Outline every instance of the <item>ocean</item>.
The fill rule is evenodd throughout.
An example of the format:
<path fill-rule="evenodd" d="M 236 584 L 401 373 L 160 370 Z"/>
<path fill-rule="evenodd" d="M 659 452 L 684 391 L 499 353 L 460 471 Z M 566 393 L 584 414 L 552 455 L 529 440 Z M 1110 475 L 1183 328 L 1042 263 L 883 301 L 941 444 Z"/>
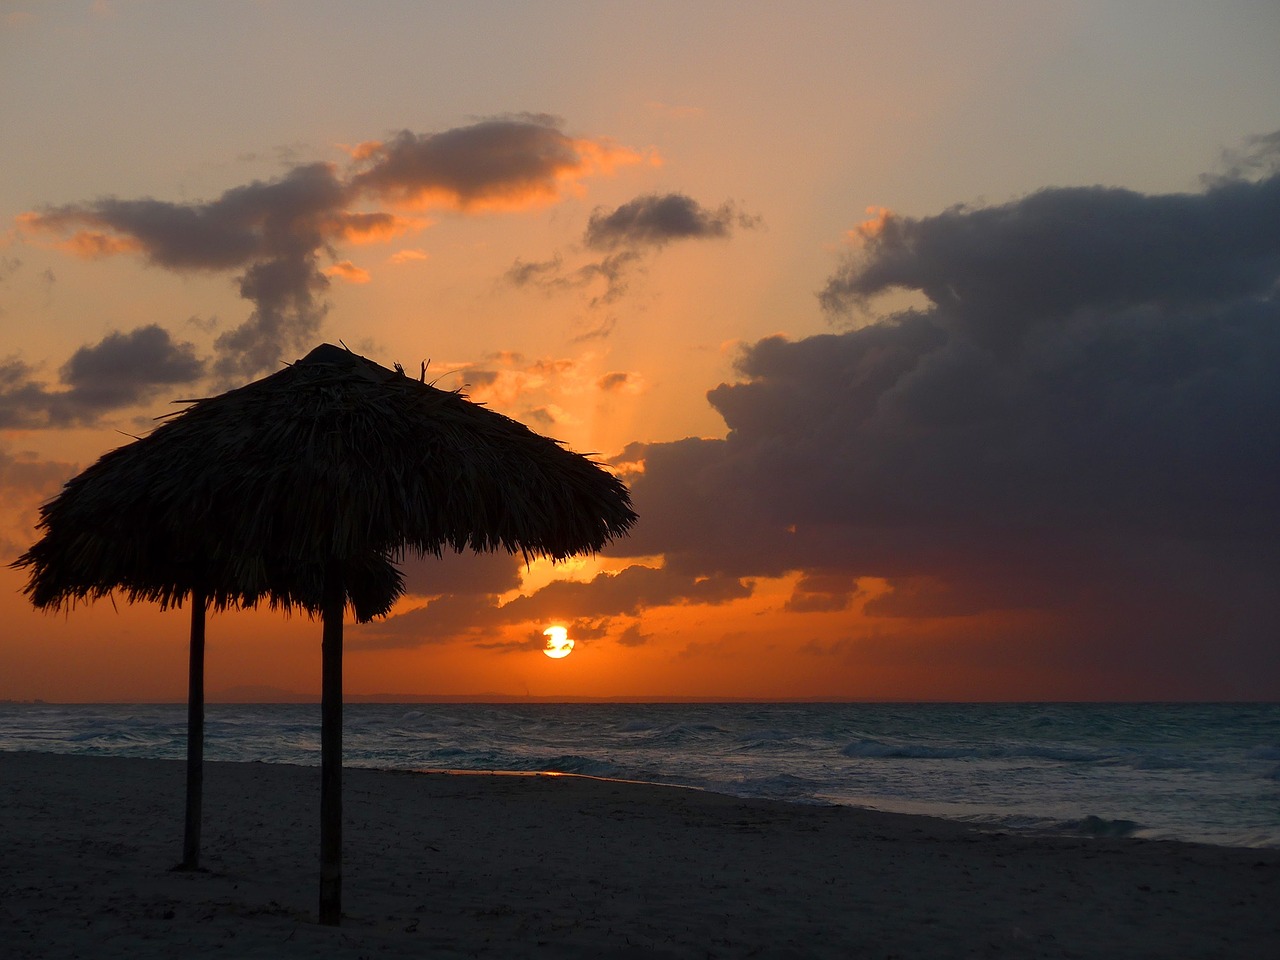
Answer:
<path fill-rule="evenodd" d="M 932 815 L 1002 830 L 1182 840 L 1229 846 L 1280 847 L 1280 704 L 1044 704 L 680 703 L 392 704 L 348 703 L 344 715 L 344 763 L 370 768 L 542 771 L 682 785 L 734 795 Z M 185 756 L 185 705 L 0 704 L 0 749 L 158 758 Z M 206 759 L 319 765 L 319 706 L 291 704 L 213 705 L 206 709 Z"/>

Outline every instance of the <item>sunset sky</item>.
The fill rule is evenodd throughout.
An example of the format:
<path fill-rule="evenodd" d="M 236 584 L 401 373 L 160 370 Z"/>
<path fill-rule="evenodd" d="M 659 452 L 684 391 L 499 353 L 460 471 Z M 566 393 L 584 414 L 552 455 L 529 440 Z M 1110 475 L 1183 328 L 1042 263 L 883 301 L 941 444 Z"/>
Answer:
<path fill-rule="evenodd" d="M 1258 2 L 666 3 L 12 2 L 0 18 L 0 552 L 7 565 L 33 542 L 39 505 L 100 455 L 148 431 L 177 399 L 206 396 L 273 372 L 325 340 L 429 376 L 612 466 L 630 485 L 640 524 L 602 555 L 553 566 L 501 555 L 406 561 L 410 593 L 386 620 L 347 628 L 346 690 L 353 695 L 951 699 L 1277 699 L 1280 684 L 1280 5 Z M 59 614 L 36 613 L 21 592 L 25 574 L 0 566 L 0 699 L 171 700 L 185 696 L 187 612 L 103 601 Z M 212 616 L 206 685 L 213 699 L 314 695 L 320 684 L 320 624 L 263 610 Z M 576 648 L 561 660 L 541 656 L 547 626 L 564 625 Z"/>

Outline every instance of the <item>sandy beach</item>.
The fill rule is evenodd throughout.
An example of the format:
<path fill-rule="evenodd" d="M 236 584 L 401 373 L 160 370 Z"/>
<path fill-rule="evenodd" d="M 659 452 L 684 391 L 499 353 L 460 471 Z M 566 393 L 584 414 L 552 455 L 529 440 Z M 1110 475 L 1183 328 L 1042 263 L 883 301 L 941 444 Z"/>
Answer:
<path fill-rule="evenodd" d="M 181 762 L 0 752 L 0 954 L 6 958 L 191 957 L 279 958 L 450 957 L 863 957 L 1262 958 L 1280 955 L 1280 850 L 1231 849 L 1156 841 L 1044 838 L 985 832 L 926 818 L 732 798 L 684 789 L 573 777 L 390 773 L 349 768 L 345 775 L 344 922 L 339 929 L 314 924 L 318 875 L 318 769 L 305 767 L 220 763 L 206 765 L 203 873 L 171 873 L 181 848 L 183 769 Z"/>

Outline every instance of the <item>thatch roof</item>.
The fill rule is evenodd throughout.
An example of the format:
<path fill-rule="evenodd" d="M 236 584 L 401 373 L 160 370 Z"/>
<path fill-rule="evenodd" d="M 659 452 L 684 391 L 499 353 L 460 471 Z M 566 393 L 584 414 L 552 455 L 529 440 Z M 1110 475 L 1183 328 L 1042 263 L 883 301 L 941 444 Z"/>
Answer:
<path fill-rule="evenodd" d="M 256 556 L 222 563 L 174 560 L 166 551 L 168 538 L 136 532 L 123 532 L 124 524 L 117 523 L 74 529 L 41 521 L 47 533 L 11 566 L 32 568 L 24 592 L 37 608 L 59 610 L 119 593 L 129 602 L 157 602 L 161 609 L 181 605 L 198 584 L 206 594 L 206 602 L 216 610 L 256 606 L 265 601 L 273 609 L 319 613 L 323 604 L 325 569 L 319 562 L 291 567 Z M 395 600 L 404 594 L 404 577 L 389 556 L 371 553 L 341 570 L 347 599 L 358 622 L 388 614 Z"/>
<path fill-rule="evenodd" d="M 624 485 L 600 466 L 498 413 L 327 343 L 271 376 L 213 398 L 197 400 L 142 439 L 111 452 L 72 480 L 41 512 L 42 539 L 14 565 L 32 569 L 26 591 L 36 605 L 53 607 L 123 589 L 131 598 L 180 603 L 198 573 L 204 577 L 215 605 L 253 604 L 260 599 L 315 611 L 320 605 L 326 571 L 338 571 L 361 619 L 384 612 L 402 587 L 389 558 L 405 551 L 440 554 L 443 548 L 509 551 L 556 558 L 598 549 L 635 522 Z"/>

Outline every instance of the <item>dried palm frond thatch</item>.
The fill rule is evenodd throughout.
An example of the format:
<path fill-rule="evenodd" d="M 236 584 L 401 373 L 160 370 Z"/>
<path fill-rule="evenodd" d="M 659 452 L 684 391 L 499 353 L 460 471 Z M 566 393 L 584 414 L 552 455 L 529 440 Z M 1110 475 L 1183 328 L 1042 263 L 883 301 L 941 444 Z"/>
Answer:
<path fill-rule="evenodd" d="M 596 463 L 500 414 L 327 343 L 278 373 L 213 398 L 196 400 L 143 439 L 104 456 L 41 510 L 42 540 L 17 562 L 32 569 L 26 592 L 37 605 L 54 608 L 121 588 L 130 598 L 177 604 L 199 584 L 216 607 L 267 602 L 323 615 L 322 842 L 321 921 L 337 923 L 339 912 L 341 673 L 342 611 L 349 600 L 359 616 L 386 612 L 400 586 L 388 591 L 385 561 L 406 552 L 441 554 L 444 549 L 502 550 L 555 559 L 598 550 L 636 521 L 625 486 Z"/>
<path fill-rule="evenodd" d="M 13 566 L 31 569 L 25 592 L 37 608 L 60 610 L 120 592 L 130 602 L 157 602 L 162 610 L 191 600 L 186 807 L 181 869 L 199 868 L 202 801 L 204 702 L 204 643 L 206 610 L 256 606 L 264 600 L 273 608 L 319 614 L 323 609 L 327 557 L 276 557 L 248 551 L 230 552 L 219 545 L 216 525 L 190 517 L 191 504 L 172 497 L 164 511 L 159 506 L 176 491 L 174 474 L 195 465 L 175 459 L 190 453 L 175 450 L 168 423 L 145 438 L 109 453 L 66 484 L 61 494 L 43 506 L 38 527 L 44 534 Z M 403 577 L 385 552 L 369 551 L 341 562 L 341 579 L 357 622 L 386 614 L 403 591 Z"/>

